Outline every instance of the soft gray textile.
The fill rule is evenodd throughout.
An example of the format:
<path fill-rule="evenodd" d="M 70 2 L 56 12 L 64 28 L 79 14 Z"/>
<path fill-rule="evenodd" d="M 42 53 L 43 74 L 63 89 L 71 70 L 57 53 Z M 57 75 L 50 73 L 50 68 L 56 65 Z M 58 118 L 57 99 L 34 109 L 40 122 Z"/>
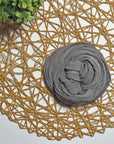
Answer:
<path fill-rule="evenodd" d="M 60 48 L 54 51 L 47 59 L 44 64 L 44 72 L 43 70 L 45 80 L 45 84 L 56 97 L 58 99 L 64 103 L 64 104 L 71 105 L 77 104 L 81 105 L 86 104 L 95 100 L 101 96 L 102 96 L 108 86 L 110 82 L 111 78 L 107 64 L 102 54 L 92 45 L 88 43 L 84 42 L 79 42 L 77 43 L 71 44 Z"/>

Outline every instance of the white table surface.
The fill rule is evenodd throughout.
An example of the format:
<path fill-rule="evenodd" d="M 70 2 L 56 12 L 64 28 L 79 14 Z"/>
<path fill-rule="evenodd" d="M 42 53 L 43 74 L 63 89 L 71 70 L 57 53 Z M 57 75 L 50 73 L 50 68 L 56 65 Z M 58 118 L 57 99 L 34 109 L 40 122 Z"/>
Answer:
<path fill-rule="evenodd" d="M 106 128 L 105 134 L 95 133 L 94 137 L 84 136 L 82 139 L 78 137 L 76 137 L 71 140 L 69 140 L 65 139 L 65 138 L 60 141 L 54 140 L 49 140 L 45 137 L 37 137 L 36 133 L 30 134 L 25 130 L 20 129 L 16 123 L 10 121 L 7 117 L 8 116 L 2 115 L 0 112 L 0 144 L 114 144 L 114 128 Z"/>
<path fill-rule="evenodd" d="M 60 141 L 54 140 L 49 140 L 45 137 L 36 137 L 38 136 L 34 133 L 30 134 L 25 130 L 20 129 L 16 123 L 9 121 L 10 120 L 6 117 L 8 116 L 2 115 L 0 112 L 0 144 L 114 144 L 114 128 L 107 128 L 104 134 L 97 133 L 93 136 L 95 137 L 84 136 L 83 138 L 76 137 L 71 140 L 69 140 L 65 139 L 65 138 Z"/>

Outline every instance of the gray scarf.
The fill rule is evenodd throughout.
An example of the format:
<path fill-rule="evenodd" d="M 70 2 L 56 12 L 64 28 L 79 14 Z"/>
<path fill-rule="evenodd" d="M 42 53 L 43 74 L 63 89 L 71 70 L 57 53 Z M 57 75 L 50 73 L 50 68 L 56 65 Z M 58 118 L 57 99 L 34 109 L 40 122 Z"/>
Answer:
<path fill-rule="evenodd" d="M 44 64 L 44 70 L 43 70 L 45 82 L 46 85 L 52 93 L 58 99 L 65 104 L 70 105 L 81 105 L 86 104 L 93 101 L 102 96 L 108 86 L 110 82 L 111 78 L 109 71 L 108 66 L 102 54 L 92 45 L 88 43 L 84 42 L 80 42 L 72 44 L 65 46 L 64 46 L 54 51 L 47 59 Z"/>

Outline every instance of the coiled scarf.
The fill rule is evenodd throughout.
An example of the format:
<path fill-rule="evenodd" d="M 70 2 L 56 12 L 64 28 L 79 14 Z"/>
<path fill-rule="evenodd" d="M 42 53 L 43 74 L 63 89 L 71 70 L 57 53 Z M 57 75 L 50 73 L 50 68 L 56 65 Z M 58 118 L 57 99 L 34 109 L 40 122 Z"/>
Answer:
<path fill-rule="evenodd" d="M 109 71 L 108 66 L 103 56 L 99 50 L 98 50 L 92 45 L 88 43 L 84 42 L 80 42 L 76 43 L 61 47 L 54 51 L 47 59 L 44 64 L 43 74 L 44 74 L 45 83 L 46 85 L 49 89 L 56 97 L 58 99 L 65 104 L 70 105 L 81 105 L 86 104 L 93 101 L 102 96 L 108 86 L 110 82 L 111 78 Z"/>

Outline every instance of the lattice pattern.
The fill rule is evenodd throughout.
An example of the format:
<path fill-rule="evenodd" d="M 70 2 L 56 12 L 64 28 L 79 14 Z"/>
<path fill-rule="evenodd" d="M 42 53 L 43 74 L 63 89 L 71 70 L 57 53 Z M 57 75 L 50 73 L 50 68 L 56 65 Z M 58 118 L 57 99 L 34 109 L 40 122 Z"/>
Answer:
<path fill-rule="evenodd" d="M 71 139 L 76 136 L 83 137 L 83 135 L 87 135 L 92 136 L 97 132 L 104 133 L 106 127 L 114 127 L 114 66 L 114 52 L 112 48 L 114 40 L 113 37 L 113 0 L 106 0 L 108 1 L 100 0 L 50 0 L 47 2 L 45 2 L 36 15 L 39 19 L 32 22 L 28 22 L 27 24 L 22 24 L 16 29 L 10 28 L 6 26 L 4 34 L 0 35 L 0 108 L 2 113 L 7 115 L 10 120 L 18 123 L 19 127 L 23 129 L 27 129 L 29 133 L 36 132 L 38 136 L 45 136 L 49 139 L 55 139 L 59 140 L 65 137 Z M 109 67 L 112 78 L 110 85 L 104 95 L 94 103 L 85 106 L 80 108 L 78 107 L 67 107 L 59 103 L 55 100 L 53 95 L 49 92 L 45 86 L 42 72 L 45 59 L 56 49 L 64 45 L 75 42 L 79 42 L 80 41 L 85 41 L 90 43 L 97 47 L 104 55 Z"/>

